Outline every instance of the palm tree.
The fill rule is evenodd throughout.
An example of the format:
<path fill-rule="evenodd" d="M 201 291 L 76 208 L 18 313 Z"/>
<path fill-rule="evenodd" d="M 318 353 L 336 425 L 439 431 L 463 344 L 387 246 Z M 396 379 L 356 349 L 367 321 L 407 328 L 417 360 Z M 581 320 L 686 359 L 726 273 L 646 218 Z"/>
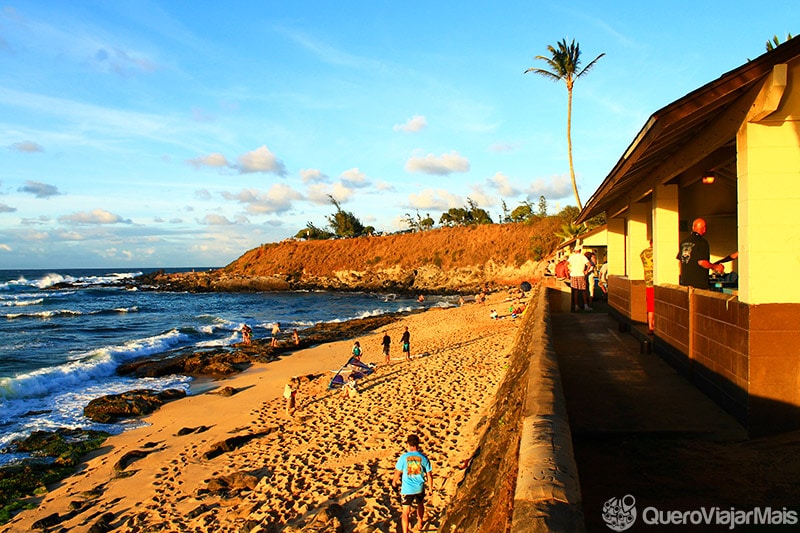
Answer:
<path fill-rule="evenodd" d="M 781 44 L 780 40 L 777 35 L 774 35 L 772 41 L 766 41 L 766 51 L 768 52 L 773 50 L 773 49 Z M 786 41 L 791 40 L 793 37 L 791 33 L 788 33 L 787 36 Z"/>
<path fill-rule="evenodd" d="M 565 80 L 568 96 L 567 138 L 569 163 L 572 186 L 578 208 L 583 209 L 577 188 L 573 163 L 571 133 L 572 95 L 575 80 L 588 72 L 605 53 L 599 55 L 584 68 L 580 69 L 581 54 L 579 46 L 574 39 L 568 45 L 566 39 L 562 39 L 555 47 L 549 44 L 547 48 L 551 56 L 536 55 L 534 59 L 546 62 L 550 69 L 528 68 L 525 73 L 531 72 L 542 75 L 554 81 Z"/>

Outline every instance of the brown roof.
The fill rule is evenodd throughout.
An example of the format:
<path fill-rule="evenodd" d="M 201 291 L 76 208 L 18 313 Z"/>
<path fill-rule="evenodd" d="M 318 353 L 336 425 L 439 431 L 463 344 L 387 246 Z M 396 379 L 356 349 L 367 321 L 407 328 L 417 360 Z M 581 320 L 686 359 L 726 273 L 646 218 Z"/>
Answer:
<path fill-rule="evenodd" d="M 763 80 L 770 74 L 775 65 L 788 62 L 800 56 L 800 38 L 795 38 L 684 96 L 653 114 L 608 175 L 583 208 L 576 222 L 579 223 L 608 210 L 607 217 L 614 216 L 624 207 L 645 197 L 656 184 L 668 183 L 683 173 L 701 165 L 706 168 L 720 168 L 735 162 L 735 136 L 751 105 Z"/>

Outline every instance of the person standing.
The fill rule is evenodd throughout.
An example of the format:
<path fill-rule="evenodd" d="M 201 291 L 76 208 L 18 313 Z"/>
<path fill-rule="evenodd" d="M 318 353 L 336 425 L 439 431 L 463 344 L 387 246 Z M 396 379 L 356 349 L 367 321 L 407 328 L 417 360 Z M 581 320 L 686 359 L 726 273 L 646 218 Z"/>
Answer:
<path fill-rule="evenodd" d="M 286 414 L 291 417 L 294 415 L 296 408 L 296 396 L 300 386 L 300 380 L 296 377 L 292 377 L 286 384 L 284 388 L 284 393 L 283 395 L 286 401 Z"/>
<path fill-rule="evenodd" d="M 575 312 L 581 311 L 580 302 L 583 301 L 583 310 L 588 311 L 593 309 L 588 305 L 587 296 L 587 288 L 586 273 L 590 265 L 589 260 L 581 252 L 581 247 L 577 245 L 568 259 L 568 265 L 570 280 L 572 307 Z"/>
<path fill-rule="evenodd" d="M 388 363 L 390 362 L 390 348 L 391 340 L 388 332 L 384 334 L 382 341 L 382 347 L 383 353 L 385 357 L 385 362 Z"/>
<path fill-rule="evenodd" d="M 252 336 L 252 328 L 247 324 L 245 324 L 241 327 L 242 341 L 243 344 L 251 344 Z"/>
<path fill-rule="evenodd" d="M 360 362 L 361 360 L 362 351 L 360 346 L 360 342 L 359 341 L 355 341 L 355 342 L 352 349 L 352 354 L 353 358 Z"/>
<path fill-rule="evenodd" d="M 402 335 L 401 340 L 403 354 L 404 354 L 407 361 L 410 360 L 410 334 L 407 326 L 406 326 Z"/>
<path fill-rule="evenodd" d="M 649 246 L 640 253 L 640 257 L 643 266 L 646 295 L 646 303 L 648 334 L 654 334 L 654 294 L 653 271 L 653 256 L 652 239 L 650 239 Z"/>
<path fill-rule="evenodd" d="M 407 452 L 401 455 L 396 464 L 392 485 L 396 488 L 400 488 L 402 511 L 402 533 L 410 533 L 410 518 L 412 506 L 416 506 L 417 524 L 417 529 L 421 530 L 425 520 L 425 485 L 432 489 L 433 483 L 432 468 L 429 459 L 420 450 L 420 444 L 419 437 L 415 434 L 410 434 L 406 440 Z"/>
<path fill-rule="evenodd" d="M 680 285 L 709 290 L 710 288 L 708 273 L 709 268 L 719 273 L 724 272 L 724 266 L 720 264 L 712 264 L 709 260 L 710 256 L 709 245 L 704 236 L 707 230 L 706 221 L 702 218 L 698 218 L 693 221 L 691 234 L 680 243 L 680 248 L 676 257 L 680 262 Z"/>
<path fill-rule="evenodd" d="M 280 326 L 279 322 L 274 322 L 272 326 L 272 333 L 271 346 L 276 348 L 278 344 L 277 339 L 280 332 Z"/>

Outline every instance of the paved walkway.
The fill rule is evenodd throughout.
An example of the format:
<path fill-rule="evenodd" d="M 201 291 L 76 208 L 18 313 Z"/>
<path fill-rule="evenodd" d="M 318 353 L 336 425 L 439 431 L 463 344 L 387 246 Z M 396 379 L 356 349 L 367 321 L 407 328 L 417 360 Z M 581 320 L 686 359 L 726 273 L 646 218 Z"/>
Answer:
<path fill-rule="evenodd" d="M 600 310 L 602 303 L 595 303 L 596 311 L 585 313 L 556 313 L 552 315 L 553 339 L 560 366 L 572 433 L 579 436 L 625 433 L 659 433 L 727 441 L 745 439 L 745 431 L 729 415 L 655 354 L 641 354 L 641 344 L 631 334 L 618 332 L 618 323 Z"/>
<path fill-rule="evenodd" d="M 551 315 L 552 337 L 559 363 L 580 483 L 586 531 L 610 531 L 603 517 L 603 507 L 610 499 L 634 496 L 639 514 L 648 505 L 667 510 L 691 510 L 703 505 L 724 507 L 753 505 L 765 497 L 763 493 L 752 491 L 742 477 L 744 463 L 757 467 L 763 456 L 754 459 L 741 445 L 747 434 L 738 423 L 655 354 L 641 354 L 639 341 L 629 333 L 620 333 L 617 322 L 603 312 L 604 304 L 600 303 L 589 313 L 555 313 Z M 639 518 L 630 532 L 653 530 Z M 659 531 L 698 531 L 685 525 L 677 528 L 655 527 Z M 767 486 L 769 482 L 762 479 L 755 482 Z"/>

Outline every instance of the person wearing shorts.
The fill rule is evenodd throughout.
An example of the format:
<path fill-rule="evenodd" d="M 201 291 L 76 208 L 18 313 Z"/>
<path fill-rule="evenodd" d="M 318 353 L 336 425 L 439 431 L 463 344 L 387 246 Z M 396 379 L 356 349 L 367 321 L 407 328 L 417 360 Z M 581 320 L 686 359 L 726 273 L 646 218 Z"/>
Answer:
<path fill-rule="evenodd" d="M 402 351 L 405 356 L 406 360 L 410 360 L 410 333 L 407 326 L 406 326 L 402 335 L 401 340 L 402 347 Z"/>
<path fill-rule="evenodd" d="M 410 434 L 407 439 L 407 452 L 401 455 L 396 464 L 392 485 L 396 488 L 400 488 L 402 511 L 401 523 L 402 527 L 402 533 L 410 533 L 410 518 L 412 507 L 416 507 L 417 523 L 417 529 L 421 530 L 425 520 L 425 486 L 432 488 L 433 482 L 432 470 L 430 461 L 420 450 L 420 444 L 419 437 L 415 434 Z"/>

